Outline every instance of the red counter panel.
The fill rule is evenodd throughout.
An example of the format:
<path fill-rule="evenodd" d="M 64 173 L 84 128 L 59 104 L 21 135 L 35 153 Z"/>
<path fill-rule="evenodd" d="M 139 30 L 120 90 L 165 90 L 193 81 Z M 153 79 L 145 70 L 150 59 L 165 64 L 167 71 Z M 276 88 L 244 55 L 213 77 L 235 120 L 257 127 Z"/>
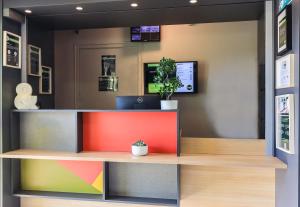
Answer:
<path fill-rule="evenodd" d="M 137 140 L 142 139 L 149 147 L 149 153 L 177 153 L 177 138 L 178 134 L 177 123 L 177 112 L 85 112 L 83 115 L 83 151 L 126 152 L 131 152 L 131 145 Z"/>

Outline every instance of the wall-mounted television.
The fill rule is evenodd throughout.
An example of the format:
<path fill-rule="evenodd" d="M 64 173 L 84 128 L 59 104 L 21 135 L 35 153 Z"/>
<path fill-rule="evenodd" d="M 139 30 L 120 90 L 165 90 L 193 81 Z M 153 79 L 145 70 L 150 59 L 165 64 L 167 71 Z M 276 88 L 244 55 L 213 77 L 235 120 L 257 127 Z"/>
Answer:
<path fill-rule="evenodd" d="M 140 26 L 136 27 L 131 27 L 131 41 L 134 42 L 159 42 L 161 37 L 161 27 L 159 26 Z"/>
<path fill-rule="evenodd" d="M 177 76 L 178 76 L 181 81 L 183 85 L 182 87 L 178 89 L 175 93 L 180 94 L 187 93 L 185 94 L 190 94 L 197 93 L 198 75 L 198 62 L 196 61 L 186 61 L 184 62 L 176 62 L 176 73 L 173 74 Z M 154 82 L 154 77 L 156 73 L 156 69 L 159 65 L 159 63 L 144 63 L 144 93 L 147 94 L 156 94 L 158 93 L 160 89 L 160 85 Z"/>

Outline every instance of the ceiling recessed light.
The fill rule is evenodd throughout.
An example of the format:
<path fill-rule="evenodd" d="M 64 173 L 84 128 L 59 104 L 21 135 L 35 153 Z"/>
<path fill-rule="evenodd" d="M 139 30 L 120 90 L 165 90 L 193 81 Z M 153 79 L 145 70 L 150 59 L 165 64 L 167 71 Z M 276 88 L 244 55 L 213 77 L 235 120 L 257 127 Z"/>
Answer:
<path fill-rule="evenodd" d="M 76 10 L 81 11 L 83 10 L 83 7 L 79 6 L 78 7 L 77 5 Z"/>
<path fill-rule="evenodd" d="M 193 4 L 197 3 L 199 1 L 197 0 L 190 0 L 190 3 Z"/>
<path fill-rule="evenodd" d="M 25 13 L 30 14 L 32 13 L 32 11 L 28 9 L 27 10 L 26 8 Z"/>
<path fill-rule="evenodd" d="M 131 3 L 131 7 L 138 7 L 138 3 Z"/>

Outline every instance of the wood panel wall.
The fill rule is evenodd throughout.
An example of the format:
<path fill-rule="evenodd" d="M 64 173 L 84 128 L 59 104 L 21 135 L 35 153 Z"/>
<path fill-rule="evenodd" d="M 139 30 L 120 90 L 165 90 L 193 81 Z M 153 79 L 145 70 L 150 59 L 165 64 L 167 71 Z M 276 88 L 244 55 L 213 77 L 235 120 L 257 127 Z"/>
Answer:
<path fill-rule="evenodd" d="M 266 145 L 264 139 L 230 139 L 210 138 L 181 138 L 181 153 L 186 154 L 221 154 L 240 155 L 256 155 L 261 156 L 265 155 L 265 151 Z"/>
<path fill-rule="evenodd" d="M 214 167 L 192 166 L 183 166 L 181 169 L 181 207 L 275 207 L 275 170 L 269 169 L 259 169 L 237 168 Z"/>

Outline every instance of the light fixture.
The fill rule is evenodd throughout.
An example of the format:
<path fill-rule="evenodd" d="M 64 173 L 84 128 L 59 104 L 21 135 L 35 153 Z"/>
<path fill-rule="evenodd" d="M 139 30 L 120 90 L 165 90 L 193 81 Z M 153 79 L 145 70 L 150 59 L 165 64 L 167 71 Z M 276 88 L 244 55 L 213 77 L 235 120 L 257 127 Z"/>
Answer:
<path fill-rule="evenodd" d="M 135 7 L 133 8 L 138 7 L 138 3 L 131 3 L 131 7 Z"/>
<path fill-rule="evenodd" d="M 83 9 L 83 7 L 79 6 L 77 6 L 76 9 L 78 11 L 82 11 Z"/>
<path fill-rule="evenodd" d="M 29 9 L 27 9 L 26 8 L 25 13 L 30 14 L 33 12 Z"/>
<path fill-rule="evenodd" d="M 197 3 L 199 1 L 197 0 L 190 0 L 190 3 L 193 4 Z"/>

